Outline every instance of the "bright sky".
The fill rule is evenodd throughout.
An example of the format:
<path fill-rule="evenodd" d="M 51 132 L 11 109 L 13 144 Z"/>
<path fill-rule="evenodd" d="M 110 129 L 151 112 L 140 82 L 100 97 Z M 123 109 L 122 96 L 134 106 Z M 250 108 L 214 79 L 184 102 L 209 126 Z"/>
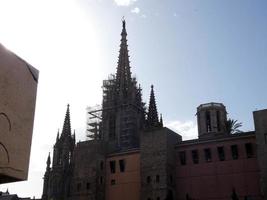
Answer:
<path fill-rule="evenodd" d="M 0 190 L 4 191 L 8 188 L 11 193 L 15 193 L 23 197 L 40 197 L 42 193 L 43 180 L 48 152 L 52 150 L 58 129 L 62 129 L 67 104 L 70 104 L 72 128 L 76 130 L 78 140 L 85 140 L 85 133 L 86 107 L 101 103 L 101 82 L 111 73 L 115 73 L 119 47 L 122 15 L 126 18 L 131 65 L 133 72 L 137 77 L 143 89 L 144 101 L 148 101 L 150 84 L 154 84 L 159 113 L 163 113 L 165 124 L 181 133 L 185 139 L 195 138 L 197 134 L 195 113 L 198 105 L 202 103 L 212 102 L 222 102 L 227 108 L 228 116 L 243 122 L 243 131 L 254 130 L 252 110 L 267 108 L 266 78 L 267 70 L 267 1 L 263 0 L 163 0 L 26 0 L 0 0 L 0 42 L 12 51 L 40 70 L 34 129 L 28 181 L 17 183 L 1 185 Z"/>

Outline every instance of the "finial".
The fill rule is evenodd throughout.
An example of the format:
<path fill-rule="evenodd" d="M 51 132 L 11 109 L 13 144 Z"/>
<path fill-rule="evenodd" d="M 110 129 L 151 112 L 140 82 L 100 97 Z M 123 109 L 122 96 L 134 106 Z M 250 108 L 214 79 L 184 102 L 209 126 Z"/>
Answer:
<path fill-rule="evenodd" d="M 152 90 L 154 87 L 152 83 L 151 88 Z"/>
<path fill-rule="evenodd" d="M 51 160 L 50 155 L 50 151 L 47 159 L 47 163 L 46 161 L 47 165 L 47 168 L 45 169 L 49 170 L 50 168 Z"/>
<path fill-rule="evenodd" d="M 69 108 L 69 106 L 71 105 L 67 104 L 67 108 Z"/>
<path fill-rule="evenodd" d="M 125 21 L 125 17 L 123 15 L 122 19 L 123 29 L 125 29 L 126 22 Z"/>
<path fill-rule="evenodd" d="M 58 142 L 59 138 L 59 128 L 57 134 L 57 139 L 56 139 Z"/>
<path fill-rule="evenodd" d="M 160 124 L 162 128 L 163 126 L 163 121 L 162 114 L 160 114 Z"/>

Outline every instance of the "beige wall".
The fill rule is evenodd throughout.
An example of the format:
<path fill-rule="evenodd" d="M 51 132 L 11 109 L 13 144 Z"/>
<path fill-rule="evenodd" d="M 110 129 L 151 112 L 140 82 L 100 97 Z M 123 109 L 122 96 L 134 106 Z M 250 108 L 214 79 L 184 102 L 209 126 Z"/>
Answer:
<path fill-rule="evenodd" d="M 6 49 L 0 44 L 0 183 L 10 182 L 18 180 L 26 180 L 28 175 L 29 160 L 32 136 L 33 125 L 35 106 L 36 95 L 38 75 L 38 71 L 14 54 Z"/>
<path fill-rule="evenodd" d="M 140 156 L 139 151 L 134 151 L 136 152 L 131 152 L 122 154 L 118 154 L 114 155 L 108 157 L 106 161 L 106 200 L 116 200 L 120 199 L 135 200 L 139 200 L 140 198 Z M 121 160 L 122 159 L 126 160 L 125 161 L 125 172 L 120 172 L 119 160 Z M 110 166 L 110 161 L 114 161 L 112 160 L 116 161 L 116 171 L 115 173 L 111 173 Z M 111 183 L 112 180 L 115 180 L 115 184 L 113 186 Z"/>

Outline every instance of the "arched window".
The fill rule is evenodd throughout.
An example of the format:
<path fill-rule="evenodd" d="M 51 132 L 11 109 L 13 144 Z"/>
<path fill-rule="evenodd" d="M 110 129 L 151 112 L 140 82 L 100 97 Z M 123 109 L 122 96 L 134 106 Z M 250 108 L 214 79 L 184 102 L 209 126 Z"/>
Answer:
<path fill-rule="evenodd" d="M 211 132 L 211 120 L 210 111 L 206 111 L 206 130 L 207 132 Z"/>

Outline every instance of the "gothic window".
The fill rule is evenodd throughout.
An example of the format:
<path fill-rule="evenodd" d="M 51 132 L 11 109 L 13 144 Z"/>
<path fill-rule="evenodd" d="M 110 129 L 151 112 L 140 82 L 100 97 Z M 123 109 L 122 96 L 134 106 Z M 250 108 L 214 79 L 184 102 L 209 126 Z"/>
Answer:
<path fill-rule="evenodd" d="M 160 181 L 160 176 L 158 175 L 156 175 L 156 182 L 159 183 Z"/>
<path fill-rule="evenodd" d="M 81 189 L 81 183 L 78 183 L 77 186 L 77 191 L 80 191 Z"/>
<path fill-rule="evenodd" d="M 267 144 L 267 133 L 264 134 L 265 144 Z"/>
<path fill-rule="evenodd" d="M 180 161 L 181 165 L 186 165 L 186 152 L 184 151 L 180 151 L 182 152 L 179 152 Z"/>
<path fill-rule="evenodd" d="M 88 190 L 90 189 L 90 184 L 91 183 L 87 182 L 86 187 L 87 191 Z"/>
<path fill-rule="evenodd" d="M 207 132 L 211 132 L 211 119 L 210 112 L 208 111 L 206 111 L 206 130 Z"/>
<path fill-rule="evenodd" d="M 114 160 L 110 161 L 110 169 L 111 173 L 115 173 L 116 171 L 116 162 L 117 161 Z"/>
<path fill-rule="evenodd" d="M 173 176 L 171 175 L 169 175 L 169 179 L 171 184 L 173 183 Z"/>
<path fill-rule="evenodd" d="M 119 160 L 120 172 L 124 172 L 125 170 L 125 160 L 123 159 L 121 160 Z"/>
<path fill-rule="evenodd" d="M 253 151 L 253 147 L 252 143 L 246 143 L 245 146 L 247 158 L 249 158 L 253 157 L 253 153 L 254 155 Z"/>
<path fill-rule="evenodd" d="M 101 175 L 100 180 L 100 184 L 103 184 L 103 177 Z"/>
<path fill-rule="evenodd" d="M 149 176 L 147 176 L 146 180 L 147 184 L 151 183 L 151 177 Z"/>
<path fill-rule="evenodd" d="M 218 156 L 220 161 L 224 161 L 225 159 L 224 147 L 219 147 L 217 148 L 218 154 Z"/>
<path fill-rule="evenodd" d="M 220 112 L 218 111 L 216 111 L 217 125 L 217 130 L 220 131 L 221 129 L 221 127 L 220 124 L 221 126 L 220 121 Z"/>
<path fill-rule="evenodd" d="M 167 196 L 166 200 L 173 200 L 174 198 L 173 199 L 173 194 L 172 190 L 169 190 Z"/>
<path fill-rule="evenodd" d="M 115 179 L 112 179 L 111 181 L 111 185 L 115 185 L 116 183 Z"/>
<path fill-rule="evenodd" d="M 160 197 L 157 197 L 157 200 L 160 200 Z"/>
<path fill-rule="evenodd" d="M 231 151 L 233 160 L 239 159 L 238 158 L 238 149 L 237 145 L 231 145 Z"/>
<path fill-rule="evenodd" d="M 101 172 L 104 168 L 104 162 L 102 160 L 100 163 L 100 166 Z"/>
<path fill-rule="evenodd" d="M 198 152 L 197 150 L 192 150 L 192 159 L 194 164 L 198 164 L 199 163 L 199 159 Z"/>
<path fill-rule="evenodd" d="M 211 162 L 212 159 L 211 150 L 210 148 L 206 148 L 205 150 L 204 148 L 205 160 L 207 162 Z"/>

